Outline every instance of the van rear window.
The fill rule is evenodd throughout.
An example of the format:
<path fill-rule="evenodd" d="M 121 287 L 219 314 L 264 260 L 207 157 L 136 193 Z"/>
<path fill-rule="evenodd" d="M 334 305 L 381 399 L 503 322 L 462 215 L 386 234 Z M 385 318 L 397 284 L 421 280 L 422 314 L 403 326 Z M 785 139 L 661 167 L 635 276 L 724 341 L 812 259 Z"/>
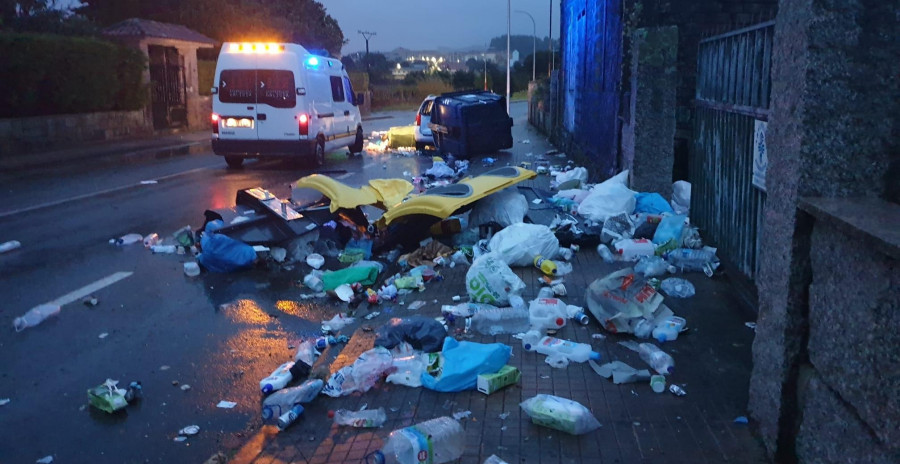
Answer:
<path fill-rule="evenodd" d="M 277 108 L 292 108 L 296 106 L 296 93 L 293 72 L 284 70 L 224 70 L 220 72 L 219 97 L 221 102 L 226 103 L 265 104 Z"/>

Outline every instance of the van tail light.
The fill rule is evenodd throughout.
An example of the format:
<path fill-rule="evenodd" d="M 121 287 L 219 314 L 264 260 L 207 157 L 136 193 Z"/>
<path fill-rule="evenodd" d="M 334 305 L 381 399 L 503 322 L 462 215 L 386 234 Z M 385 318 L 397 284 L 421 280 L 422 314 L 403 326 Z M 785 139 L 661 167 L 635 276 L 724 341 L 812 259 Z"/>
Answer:
<path fill-rule="evenodd" d="M 416 126 L 421 126 L 421 113 L 417 113 L 416 116 Z"/>
<path fill-rule="evenodd" d="M 217 113 L 213 113 L 212 112 L 211 117 L 212 130 L 214 134 L 218 134 L 219 132 L 219 123 L 220 117 Z"/>
<path fill-rule="evenodd" d="M 298 129 L 300 135 L 309 135 L 309 115 L 305 114 L 300 114 L 298 117 Z"/>

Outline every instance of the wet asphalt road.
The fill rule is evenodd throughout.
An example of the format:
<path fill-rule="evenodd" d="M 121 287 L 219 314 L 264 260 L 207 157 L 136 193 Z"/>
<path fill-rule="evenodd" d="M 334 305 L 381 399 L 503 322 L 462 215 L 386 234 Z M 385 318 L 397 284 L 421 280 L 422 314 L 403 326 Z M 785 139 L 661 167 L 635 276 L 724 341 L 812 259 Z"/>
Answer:
<path fill-rule="evenodd" d="M 229 275 L 202 275 L 191 280 L 181 272 L 185 256 L 151 254 L 140 245 L 114 247 L 107 240 L 132 232 L 165 236 L 186 225 L 202 226 L 204 210 L 233 206 L 236 191 L 260 185 L 282 198 L 290 197 L 289 183 L 314 171 L 275 161 L 250 161 L 241 170 L 230 170 L 204 146 L 172 152 L 53 165 L 27 171 L 0 173 L 0 242 L 19 239 L 23 248 L 0 255 L 0 322 L 0 397 L 12 400 L 0 410 L 0 463 L 30 463 L 49 454 L 59 463 L 202 462 L 215 452 L 239 447 L 260 425 L 258 381 L 283 362 L 293 359 L 290 341 L 319 330 L 319 321 L 333 317 L 335 306 L 298 300 L 304 290 L 296 283 L 308 269 L 303 265 L 291 270 L 256 270 Z M 322 172 L 341 177 L 343 182 L 357 186 L 370 177 L 400 177 L 406 171 L 417 175 L 432 165 L 429 158 L 365 154 L 348 160 L 343 152 L 333 152 Z M 61 315 L 17 334 L 11 321 L 33 306 L 53 300 L 121 271 L 132 275 L 93 293 L 101 302 L 90 308 L 77 301 L 63 306 Z M 135 379 L 143 383 L 144 398 L 114 416 L 87 406 L 86 390 L 109 377 L 125 385 Z M 381 114 L 388 117 L 364 122 L 366 133 L 412 122 L 413 111 Z M 536 137 L 525 121 L 526 104 L 511 104 L 514 140 Z M 172 441 L 180 428 L 198 424 L 201 433 L 181 443 Z M 234 410 L 215 407 L 219 400 L 238 402 Z M 139 185 L 142 180 L 157 180 L 157 184 Z M 237 303 L 221 311 L 224 303 Z"/>

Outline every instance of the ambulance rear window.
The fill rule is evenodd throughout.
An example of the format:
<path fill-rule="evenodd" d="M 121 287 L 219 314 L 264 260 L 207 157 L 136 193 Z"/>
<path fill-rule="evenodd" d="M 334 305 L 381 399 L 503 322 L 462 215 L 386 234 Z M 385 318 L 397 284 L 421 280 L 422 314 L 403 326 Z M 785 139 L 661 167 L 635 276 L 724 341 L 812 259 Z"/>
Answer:
<path fill-rule="evenodd" d="M 296 106 L 296 92 L 293 72 L 285 70 L 223 70 L 220 75 L 219 96 L 221 102 L 226 103 L 255 104 L 265 104 L 277 108 L 292 108 Z"/>
<path fill-rule="evenodd" d="M 241 103 L 256 104 L 256 70 L 222 70 L 220 74 L 219 93 L 220 101 L 224 103 Z"/>

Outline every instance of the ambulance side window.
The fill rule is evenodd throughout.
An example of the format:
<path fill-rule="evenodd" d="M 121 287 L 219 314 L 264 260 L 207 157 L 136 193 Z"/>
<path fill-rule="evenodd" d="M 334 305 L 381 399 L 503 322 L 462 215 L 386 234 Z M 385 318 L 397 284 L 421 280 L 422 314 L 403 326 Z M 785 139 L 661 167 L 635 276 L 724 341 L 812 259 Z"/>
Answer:
<path fill-rule="evenodd" d="M 330 81 L 333 99 L 334 102 L 344 102 L 345 98 L 343 84 L 340 77 L 335 76 L 331 76 Z"/>
<path fill-rule="evenodd" d="M 355 106 L 356 105 L 355 98 L 355 94 L 353 91 L 351 81 L 346 77 L 342 78 L 344 86 L 344 92 L 347 98 L 348 102 Z"/>

